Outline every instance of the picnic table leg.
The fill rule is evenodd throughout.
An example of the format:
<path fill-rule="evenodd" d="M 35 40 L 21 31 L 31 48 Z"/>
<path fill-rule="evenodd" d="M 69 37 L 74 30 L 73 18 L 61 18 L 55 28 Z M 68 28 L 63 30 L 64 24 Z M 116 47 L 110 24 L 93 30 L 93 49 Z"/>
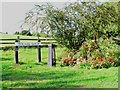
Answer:
<path fill-rule="evenodd" d="M 42 46 L 38 45 L 38 60 L 37 61 L 38 63 L 41 62 L 41 47 Z M 40 44 L 40 40 L 38 36 L 38 41 Z"/>
<path fill-rule="evenodd" d="M 15 64 L 18 64 L 18 46 L 15 46 L 15 50 L 14 61 Z M 15 43 L 20 42 L 20 37 L 18 36 L 16 41 L 15 42 Z"/>
<path fill-rule="evenodd" d="M 14 58 L 15 64 L 18 64 L 18 46 L 15 46 L 15 54 Z"/>
<path fill-rule="evenodd" d="M 55 48 L 54 44 L 52 48 L 53 50 L 53 65 L 56 66 L 56 56 L 55 52 Z"/>
<path fill-rule="evenodd" d="M 49 50 L 48 55 L 48 66 L 55 66 L 56 65 L 56 61 L 55 50 L 53 44 L 49 44 L 48 47 Z"/>

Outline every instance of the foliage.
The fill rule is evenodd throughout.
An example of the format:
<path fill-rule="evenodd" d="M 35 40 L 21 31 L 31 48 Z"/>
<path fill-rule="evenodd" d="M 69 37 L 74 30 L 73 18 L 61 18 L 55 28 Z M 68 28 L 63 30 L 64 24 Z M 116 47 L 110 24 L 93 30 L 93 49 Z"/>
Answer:
<path fill-rule="evenodd" d="M 74 64 L 74 66 L 78 64 L 78 66 L 79 64 L 81 68 L 85 68 L 89 69 L 94 68 L 98 69 L 98 68 L 102 69 L 100 68 L 108 68 L 113 66 L 116 67 L 120 66 L 120 53 L 119 49 L 120 47 L 117 45 L 113 43 L 115 42 L 110 39 L 102 40 L 104 39 L 100 38 L 99 43 L 97 43 L 93 40 L 94 41 L 89 40 L 85 42 L 87 43 L 84 43 L 80 49 L 75 53 L 71 51 L 72 55 L 71 57 L 70 55 L 70 51 L 67 55 L 66 53 L 66 57 L 69 57 L 61 60 L 63 60 L 63 61 L 67 59 L 68 60 L 72 57 L 74 61 L 75 59 L 73 66 Z M 68 63 L 67 65 L 69 65 Z"/>
<path fill-rule="evenodd" d="M 8 32 L 4 33 L 7 34 L 8 34 Z"/>
<path fill-rule="evenodd" d="M 34 32 L 33 31 L 32 36 L 40 36 L 40 33 L 38 32 Z"/>
<path fill-rule="evenodd" d="M 32 36 L 31 32 L 28 30 L 22 30 L 20 33 L 20 35 L 23 35 Z"/>
<path fill-rule="evenodd" d="M 13 46 L 3 46 L 5 47 L 0 47 L 0 50 L 6 51 L 9 50 L 14 50 L 15 47 Z"/>
<path fill-rule="evenodd" d="M 114 66 L 115 62 L 109 59 L 109 60 L 106 61 L 103 65 L 104 68 L 108 68 Z"/>
<path fill-rule="evenodd" d="M 71 58 L 67 59 L 69 58 L 63 60 L 63 65 L 66 66 L 74 66 L 76 64 L 76 60 L 73 58 Z"/>
<path fill-rule="evenodd" d="M 51 37 L 43 32 L 39 33 L 40 32 L 34 32 L 33 31 L 32 36 L 36 36 L 45 37 Z"/>
<path fill-rule="evenodd" d="M 77 3 L 72 3 L 67 6 L 63 9 L 62 10 L 54 7 L 53 6 L 49 4 L 45 5 L 35 5 L 35 8 L 31 10 L 31 11 L 27 13 L 27 18 L 26 16 L 24 24 L 29 24 L 32 29 L 35 27 L 37 28 L 36 31 L 39 28 L 41 28 L 41 33 L 42 31 L 49 35 L 52 35 L 56 40 L 60 44 L 70 49 L 74 49 L 78 50 L 82 43 L 88 39 L 96 39 L 105 36 L 109 37 L 111 36 L 115 36 L 119 34 L 118 25 L 118 12 L 116 9 L 116 7 L 112 6 L 111 3 L 105 3 L 87 2 L 81 2 L 81 4 L 76 2 Z M 116 5 L 117 3 L 114 5 Z M 34 22 L 31 22 L 32 21 Z"/>
<path fill-rule="evenodd" d="M 17 35 L 21 34 L 20 33 L 16 31 L 14 34 Z"/>

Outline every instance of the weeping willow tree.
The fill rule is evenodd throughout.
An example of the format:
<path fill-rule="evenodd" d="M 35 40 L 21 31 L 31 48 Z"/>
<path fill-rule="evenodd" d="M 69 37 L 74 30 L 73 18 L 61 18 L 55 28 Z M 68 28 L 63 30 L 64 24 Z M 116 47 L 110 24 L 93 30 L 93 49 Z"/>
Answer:
<path fill-rule="evenodd" d="M 89 2 L 80 2 L 82 3 L 74 2 L 76 3 L 72 3 L 65 7 L 66 8 L 60 9 L 56 8 L 50 4 L 44 5 L 35 5 L 35 8 L 29 11 L 22 26 L 24 25 L 28 25 L 30 30 L 36 29 L 37 31 L 44 32 L 48 35 L 54 36 L 53 37 L 58 43 L 70 49 L 75 49 L 77 50 L 82 44 L 82 43 L 88 39 L 95 39 L 95 40 L 101 37 L 105 36 L 109 37 L 110 36 L 114 36 L 119 34 L 118 25 L 118 12 L 115 7 L 110 4 L 112 3 L 107 3 Z"/>

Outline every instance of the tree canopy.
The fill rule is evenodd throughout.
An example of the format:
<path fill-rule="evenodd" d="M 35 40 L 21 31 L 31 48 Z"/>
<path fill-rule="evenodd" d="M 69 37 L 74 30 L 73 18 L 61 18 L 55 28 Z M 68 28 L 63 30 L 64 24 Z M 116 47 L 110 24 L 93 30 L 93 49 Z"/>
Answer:
<path fill-rule="evenodd" d="M 35 28 L 37 30 L 41 29 L 41 32 L 44 32 L 48 34 L 48 35 L 52 35 L 56 40 L 60 44 L 68 48 L 73 49 L 78 49 L 82 44 L 85 40 L 90 39 L 97 39 L 101 37 L 105 36 L 109 37 L 119 35 L 118 24 L 118 11 L 117 11 L 115 6 L 112 6 L 111 3 L 107 3 L 89 2 L 84 2 L 80 3 L 76 2 L 70 4 L 63 9 L 60 9 L 56 8 L 50 4 L 44 5 L 35 5 L 35 8 L 28 13 L 24 23 L 25 24 L 29 25 L 30 29 L 33 28 L 31 29 Z M 116 4 L 118 3 L 115 3 L 116 7 L 117 5 Z"/>

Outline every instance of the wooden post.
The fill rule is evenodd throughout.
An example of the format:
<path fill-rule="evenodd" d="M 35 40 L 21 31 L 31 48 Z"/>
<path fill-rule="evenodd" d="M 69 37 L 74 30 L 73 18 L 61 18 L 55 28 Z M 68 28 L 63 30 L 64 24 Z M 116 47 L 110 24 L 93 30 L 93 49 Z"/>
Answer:
<path fill-rule="evenodd" d="M 41 62 L 41 48 L 39 44 L 38 47 L 38 60 L 37 61 L 38 63 Z M 40 42 L 39 36 L 38 38 L 38 42 Z"/>
<path fill-rule="evenodd" d="M 52 55 L 53 57 L 52 53 L 53 55 L 52 50 L 52 44 L 49 44 L 48 47 L 49 51 L 48 52 L 48 66 L 52 66 Z"/>
<path fill-rule="evenodd" d="M 55 50 L 53 44 L 49 44 L 48 47 L 49 50 L 48 55 L 48 66 L 55 66 L 56 65 L 56 61 Z"/>
<path fill-rule="evenodd" d="M 15 53 L 14 60 L 15 64 L 18 64 L 18 46 L 15 46 Z M 14 42 L 20 42 L 19 36 L 18 36 L 16 41 Z"/>
<path fill-rule="evenodd" d="M 56 58 L 55 49 L 55 45 L 53 45 L 53 65 L 56 66 Z"/>

